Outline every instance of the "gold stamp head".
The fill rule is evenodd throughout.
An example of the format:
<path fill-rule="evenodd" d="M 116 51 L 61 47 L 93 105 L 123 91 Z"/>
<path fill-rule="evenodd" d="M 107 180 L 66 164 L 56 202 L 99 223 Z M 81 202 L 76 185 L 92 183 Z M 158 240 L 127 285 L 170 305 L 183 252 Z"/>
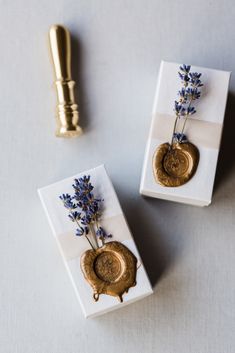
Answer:
<path fill-rule="evenodd" d="M 180 186 L 184 184 L 191 179 L 195 172 L 196 171 L 199 159 L 199 152 L 196 146 L 188 142 L 183 143 L 174 143 L 171 145 L 168 143 L 161 144 L 157 149 L 154 154 L 153 159 L 153 171 L 156 182 L 163 186 L 171 187 L 175 187 Z"/>

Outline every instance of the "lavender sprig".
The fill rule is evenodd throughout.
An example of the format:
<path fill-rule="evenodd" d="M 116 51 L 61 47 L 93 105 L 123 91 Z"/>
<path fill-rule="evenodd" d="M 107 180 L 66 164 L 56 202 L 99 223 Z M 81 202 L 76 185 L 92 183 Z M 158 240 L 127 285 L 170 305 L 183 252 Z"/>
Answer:
<path fill-rule="evenodd" d="M 101 216 L 101 203 L 103 200 L 95 198 L 92 191 L 94 188 L 90 181 L 90 176 L 85 175 L 78 179 L 74 179 L 74 184 L 72 185 L 74 190 L 74 194 L 72 196 L 67 193 L 60 196 L 59 197 L 63 203 L 64 207 L 69 210 L 68 218 L 77 225 L 76 232 L 76 236 L 85 236 L 89 243 L 92 249 L 98 248 L 99 244 L 98 240 L 100 239 L 102 246 L 105 242 L 105 238 L 106 239 L 112 236 L 106 233 L 104 229 L 99 225 L 99 221 Z M 93 243 L 90 239 L 90 236 L 93 240 Z M 94 241 L 95 247 L 93 244 Z"/>
<path fill-rule="evenodd" d="M 200 79 L 201 73 L 194 72 L 190 72 L 192 66 L 183 64 L 184 65 L 180 66 L 178 74 L 183 86 L 178 93 L 179 99 L 175 101 L 174 107 L 175 117 L 176 115 L 171 143 L 171 147 L 174 141 L 182 143 L 186 141 L 186 137 L 184 133 L 185 128 L 187 120 L 190 116 L 196 113 L 196 110 L 194 106 L 192 106 L 193 101 L 199 99 L 201 95 L 201 92 L 199 88 L 203 86 L 203 85 Z M 182 129 L 180 133 L 176 133 L 177 123 L 181 117 L 184 117 L 184 121 Z"/>

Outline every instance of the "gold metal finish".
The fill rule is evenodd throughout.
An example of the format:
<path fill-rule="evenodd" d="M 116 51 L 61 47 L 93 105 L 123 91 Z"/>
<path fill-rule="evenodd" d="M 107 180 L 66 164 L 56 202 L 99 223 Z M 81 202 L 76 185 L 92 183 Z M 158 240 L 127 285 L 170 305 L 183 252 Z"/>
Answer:
<path fill-rule="evenodd" d="M 71 137 L 81 135 L 82 129 L 78 125 L 79 116 L 78 111 L 78 107 L 75 102 L 74 91 L 74 87 L 75 83 L 72 79 L 71 72 L 71 40 L 69 31 L 64 27 L 60 25 L 53 25 L 50 29 L 49 34 L 50 46 L 55 74 L 55 83 L 57 94 L 57 125 L 56 136 L 61 137 Z"/>
<path fill-rule="evenodd" d="M 175 187 L 180 186 L 184 184 L 191 179 L 196 171 L 198 165 L 199 159 L 199 152 L 196 146 L 191 143 L 187 142 L 185 143 L 174 143 L 171 147 L 169 143 L 161 144 L 157 149 L 154 154 L 153 159 L 153 169 L 154 175 L 156 182 L 163 186 L 170 187 Z"/>
<path fill-rule="evenodd" d="M 120 242 L 112 241 L 95 250 L 87 250 L 83 255 L 81 259 L 81 268 L 85 278 L 93 289 L 93 297 L 95 301 L 98 301 L 100 294 L 105 294 L 117 297 L 122 303 L 123 299 L 122 297 L 125 292 L 128 292 L 129 288 L 135 286 L 136 284 L 137 259 L 129 249 Z"/>

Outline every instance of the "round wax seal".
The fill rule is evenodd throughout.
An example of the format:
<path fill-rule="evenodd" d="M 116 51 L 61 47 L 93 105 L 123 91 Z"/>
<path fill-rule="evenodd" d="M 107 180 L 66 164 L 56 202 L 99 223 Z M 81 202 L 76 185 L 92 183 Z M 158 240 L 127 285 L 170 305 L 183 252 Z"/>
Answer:
<path fill-rule="evenodd" d="M 184 184 L 191 179 L 195 172 L 197 168 L 199 159 L 199 152 L 196 146 L 189 142 L 181 143 L 177 142 L 172 144 L 172 146 L 168 143 L 161 144 L 157 149 L 154 154 L 153 159 L 153 169 L 154 175 L 156 182 L 163 186 L 171 187 L 175 187 L 180 186 Z"/>
<path fill-rule="evenodd" d="M 87 250 L 83 255 L 81 259 L 81 268 L 85 278 L 93 289 L 93 297 L 95 301 L 98 301 L 100 294 L 105 294 L 117 297 L 121 302 L 123 301 L 122 297 L 125 292 L 128 292 L 129 288 L 135 286 L 136 284 L 137 259 L 129 249 L 120 242 L 112 241 L 95 250 Z"/>

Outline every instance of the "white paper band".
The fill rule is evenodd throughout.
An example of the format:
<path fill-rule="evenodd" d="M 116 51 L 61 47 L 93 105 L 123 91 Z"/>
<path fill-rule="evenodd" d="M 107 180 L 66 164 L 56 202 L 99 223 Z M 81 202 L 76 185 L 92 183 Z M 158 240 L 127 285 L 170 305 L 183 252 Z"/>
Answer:
<path fill-rule="evenodd" d="M 185 133 L 190 142 L 194 143 L 198 147 L 202 146 L 203 147 L 215 149 L 219 149 L 220 142 L 222 129 L 222 124 L 205 121 L 192 117 L 188 119 L 188 121 L 186 124 Z M 160 113 L 155 113 L 153 117 L 153 121 L 151 133 L 151 137 L 157 139 L 161 140 L 164 142 L 171 141 L 171 140 L 175 118 L 173 115 L 164 114 Z M 184 121 L 185 120 L 181 118 L 179 122 L 177 131 L 180 132 Z"/>
<path fill-rule="evenodd" d="M 58 241 L 64 256 L 67 261 L 81 256 L 85 251 L 91 249 L 87 240 L 84 236 L 79 237 L 75 235 L 75 228 L 74 232 L 70 232 L 61 234 L 56 237 Z M 112 217 L 101 220 L 101 225 L 105 230 L 108 233 L 112 234 L 112 238 L 108 239 L 111 240 L 123 242 L 125 240 L 131 239 L 129 230 L 124 218 L 122 214 Z"/>

